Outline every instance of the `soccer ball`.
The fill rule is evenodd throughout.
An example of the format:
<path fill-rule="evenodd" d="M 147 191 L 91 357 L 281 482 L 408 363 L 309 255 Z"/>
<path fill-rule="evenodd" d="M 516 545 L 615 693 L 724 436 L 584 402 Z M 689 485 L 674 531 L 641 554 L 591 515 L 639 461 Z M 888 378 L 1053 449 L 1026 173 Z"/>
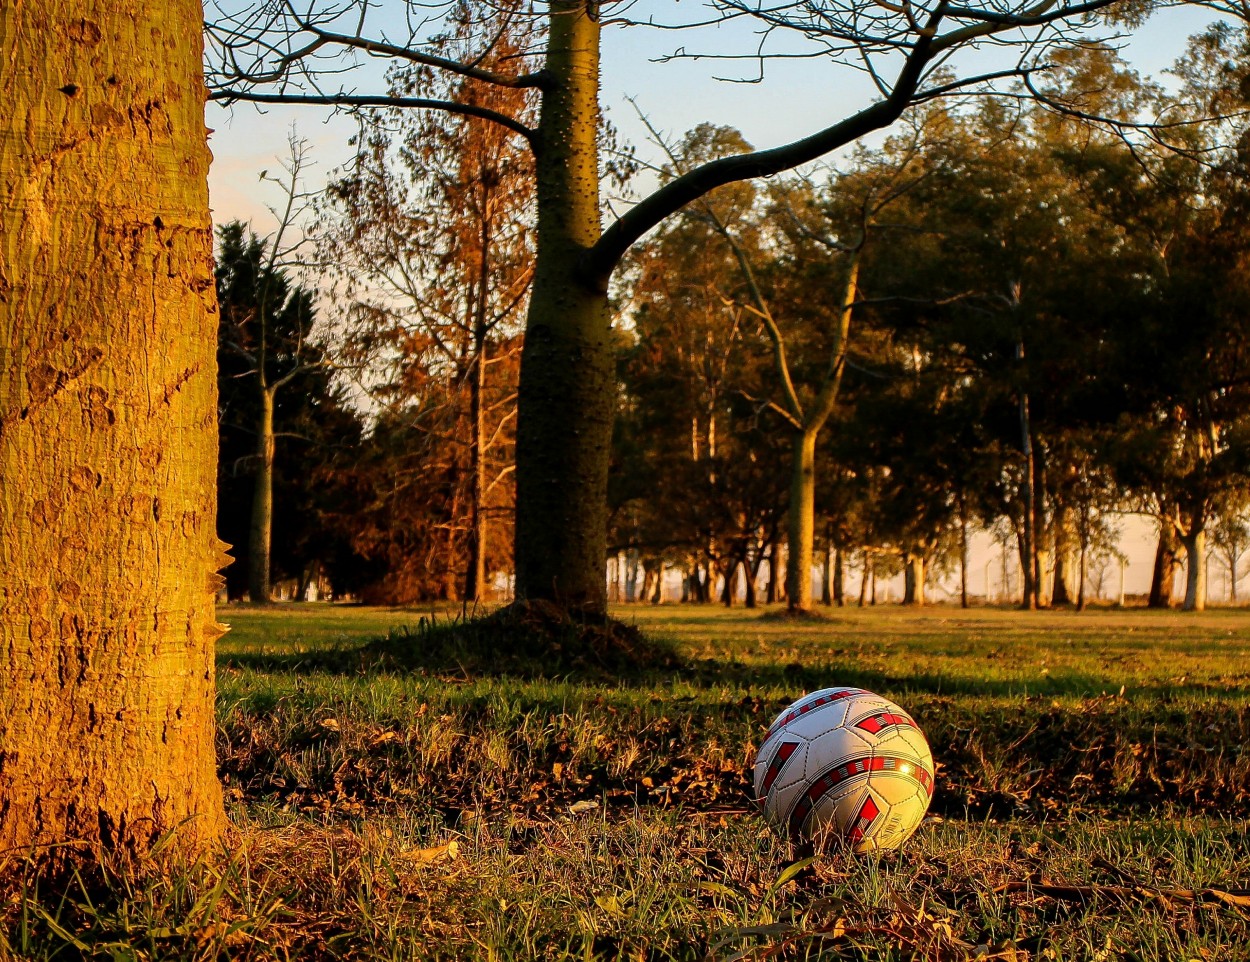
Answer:
<path fill-rule="evenodd" d="M 840 841 L 857 853 L 897 848 L 915 831 L 927 810 L 934 788 L 934 764 L 927 740 L 913 719 L 898 704 L 859 688 L 830 688 L 814 692 L 793 703 L 772 723 L 758 753 L 754 770 L 755 797 L 770 822 L 781 835 L 821 842 Z"/>

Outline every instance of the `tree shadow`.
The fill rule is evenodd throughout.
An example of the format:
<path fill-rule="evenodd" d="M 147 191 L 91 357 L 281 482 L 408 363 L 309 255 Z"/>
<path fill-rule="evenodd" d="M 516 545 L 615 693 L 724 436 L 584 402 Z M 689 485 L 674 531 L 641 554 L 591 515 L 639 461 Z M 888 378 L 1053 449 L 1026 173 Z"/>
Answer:
<path fill-rule="evenodd" d="M 336 644 L 310 651 L 221 653 L 217 660 L 218 668 L 301 675 L 326 674 L 357 677 L 388 674 L 410 674 L 461 679 L 492 678 L 618 687 L 626 689 L 666 688 L 677 682 L 696 689 L 780 690 L 798 695 L 825 687 L 857 687 L 886 694 L 1012 698 L 1029 697 L 1103 697 L 1119 689 L 1101 674 L 1069 672 L 1029 679 L 980 678 L 936 672 L 892 672 L 887 669 L 828 661 L 786 663 L 687 657 L 670 644 L 647 638 L 634 630 L 632 639 L 590 643 L 573 633 L 536 643 L 533 637 L 478 622 L 452 624 L 423 622 L 359 644 Z M 1139 687 L 1171 699 L 1227 694 L 1230 688 L 1198 681 Z"/>

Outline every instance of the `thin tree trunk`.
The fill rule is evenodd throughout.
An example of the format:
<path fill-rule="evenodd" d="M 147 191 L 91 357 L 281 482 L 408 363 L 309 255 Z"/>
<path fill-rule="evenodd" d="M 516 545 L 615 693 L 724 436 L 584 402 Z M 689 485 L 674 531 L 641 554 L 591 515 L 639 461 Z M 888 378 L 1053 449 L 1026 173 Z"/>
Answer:
<path fill-rule="evenodd" d="M 1031 607 L 1038 609 L 1048 607 L 1049 601 L 1046 580 L 1047 563 L 1050 555 L 1049 549 L 1044 546 L 1043 541 L 1047 527 L 1045 522 L 1046 494 L 1044 449 L 1036 441 L 1030 445 L 1030 461 L 1032 465 L 1033 479 L 1031 487 L 1032 509 L 1032 575 L 1033 595 Z"/>
<path fill-rule="evenodd" d="M 26 850 L 51 869 L 98 860 L 135 864 L 168 835 L 161 860 L 186 860 L 215 852 L 227 827 L 214 754 L 214 642 L 222 631 L 214 616 L 214 594 L 223 582 L 214 572 L 229 559 L 215 533 L 216 405 L 216 320 L 201 71 L 201 8 L 188 0 L 146 5 L 113 0 L 0 4 L 0 58 L 5 107 L 0 113 L 0 594 L 0 850 L 7 854 L 2 874 L 22 875 Z"/>
<path fill-rule="evenodd" d="M 1088 539 L 1084 537 L 1081 538 L 1079 561 L 1079 580 L 1076 606 L 1078 611 L 1083 611 L 1085 607 L 1085 589 L 1087 574 L 1087 565 Z"/>
<path fill-rule="evenodd" d="M 787 606 L 792 611 L 809 611 L 812 606 L 811 574 L 814 536 L 815 452 L 816 431 L 795 431 L 792 441 L 790 499 L 788 518 L 788 555 L 786 579 Z"/>
<path fill-rule="evenodd" d="M 638 587 L 637 583 L 638 567 L 637 555 L 633 548 L 626 551 L 626 564 L 625 601 L 632 603 L 638 599 Z"/>
<path fill-rule="evenodd" d="M 249 580 L 249 597 L 253 604 L 268 604 L 271 600 L 270 560 L 271 552 L 273 505 L 273 473 L 275 458 L 274 413 L 276 389 L 271 386 L 262 386 L 260 390 L 261 412 L 257 426 L 258 441 L 256 474 L 254 484 L 248 554 Z"/>
<path fill-rule="evenodd" d="M 295 601 L 303 602 L 307 600 L 308 593 L 310 586 L 314 584 L 319 574 L 320 568 L 320 562 L 315 559 L 309 563 L 301 567 L 301 572 L 296 591 Z"/>
<path fill-rule="evenodd" d="M 833 582 L 834 602 L 837 607 L 845 607 L 844 564 L 842 548 L 834 546 L 834 578 Z"/>
<path fill-rule="evenodd" d="M 745 587 L 744 606 L 749 609 L 753 609 L 757 607 L 757 597 L 756 578 L 758 573 L 758 569 L 753 569 L 746 559 L 742 558 L 741 565 L 745 581 Z"/>
<path fill-rule="evenodd" d="M 1181 538 L 1186 551 L 1186 593 L 1183 607 L 1184 611 L 1204 611 L 1206 606 L 1206 589 L 1207 569 L 1205 548 L 1206 540 L 1205 528 L 1195 525 L 1194 530 Z"/>
<path fill-rule="evenodd" d="M 870 574 L 869 553 L 865 549 L 862 553 L 861 566 L 861 581 L 858 602 L 858 608 L 865 608 Z"/>
<path fill-rule="evenodd" d="M 961 609 L 969 608 L 968 587 L 968 562 L 969 558 L 968 527 L 965 499 L 961 495 L 959 504 L 960 532 L 960 603 Z"/>
<path fill-rule="evenodd" d="M 599 613 L 605 609 L 605 585 L 601 567 L 606 550 L 607 484 L 615 396 L 615 352 L 606 286 L 582 270 L 585 253 L 600 237 L 598 126 L 599 25 L 596 5 L 579 0 L 552 0 L 550 11 L 541 117 L 536 139 L 538 236 L 534 280 L 524 342 L 518 399 L 515 549 L 517 597 L 549 599 L 573 609 Z"/>
<path fill-rule="evenodd" d="M 833 562 L 835 550 L 832 540 L 828 540 L 826 544 L 824 563 L 822 567 L 821 590 L 821 603 L 825 606 L 830 606 L 834 603 L 833 593 Z"/>
<path fill-rule="evenodd" d="M 486 470 L 485 447 L 487 440 L 484 399 L 487 363 L 486 286 L 488 282 L 482 279 L 478 303 L 478 316 L 475 320 L 472 371 L 470 382 L 470 436 L 469 455 L 470 493 L 468 509 L 468 556 L 466 569 L 464 599 L 471 602 L 481 600 L 487 589 L 486 551 L 487 547 L 486 515 L 484 509 L 486 486 Z M 483 266 L 488 263 L 485 248 L 482 257 Z"/>
<path fill-rule="evenodd" d="M 1030 422 L 1028 394 L 1021 388 L 1018 399 L 1019 425 L 1021 435 L 1022 453 L 1024 457 L 1023 484 L 1024 498 L 1024 514 L 1023 535 L 1021 548 L 1022 556 L 1023 591 L 1022 608 L 1037 608 L 1036 530 L 1034 476 L 1034 458 Z M 1017 345 L 1016 359 L 1023 364 L 1024 344 L 1021 340 Z"/>

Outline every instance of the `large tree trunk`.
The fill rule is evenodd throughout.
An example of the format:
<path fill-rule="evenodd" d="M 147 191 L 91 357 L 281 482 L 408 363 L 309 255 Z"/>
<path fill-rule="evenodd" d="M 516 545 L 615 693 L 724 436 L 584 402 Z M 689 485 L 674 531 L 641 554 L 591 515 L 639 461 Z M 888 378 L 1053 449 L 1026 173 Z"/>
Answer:
<path fill-rule="evenodd" d="M 965 501 L 961 494 L 959 506 L 960 528 L 960 603 L 961 609 L 969 608 L 968 585 L 968 571 L 969 553 L 968 526 Z"/>
<path fill-rule="evenodd" d="M 1054 516 L 1054 572 L 1050 600 L 1052 605 L 1066 605 L 1074 603 L 1074 595 L 1079 594 L 1079 585 L 1074 592 L 1072 584 L 1075 553 L 1073 549 L 1072 524 L 1073 510 L 1066 507 L 1057 507 Z"/>
<path fill-rule="evenodd" d="M 581 271 L 582 258 L 600 235 L 597 152 L 599 29 L 595 5 L 579 0 L 553 0 L 545 72 L 550 81 L 544 91 L 536 145 L 538 236 L 534 283 L 524 342 L 518 400 L 515 555 L 517 597 L 552 601 L 596 614 L 605 610 L 606 494 L 616 384 L 607 289 Z"/>
<path fill-rule="evenodd" d="M 139 860 L 161 837 L 173 833 L 163 857 L 190 858 L 212 851 L 227 828 L 214 759 L 214 593 L 222 582 L 214 573 L 227 559 L 215 533 L 216 312 L 206 178 L 208 162 L 202 105 L 200 4 L 186 0 L 144 5 L 113 0 L 0 4 L 0 73 L 5 103 L 0 115 L 0 817 L 0 850 L 13 855 L 33 845 L 48 863 Z"/>
<path fill-rule="evenodd" d="M 1177 557 L 1177 539 L 1174 526 L 1161 519 L 1159 537 L 1153 569 L 1148 604 L 1149 608 L 1171 608 L 1176 569 L 1179 564 Z"/>
<path fill-rule="evenodd" d="M 1195 526 L 1195 530 L 1181 538 L 1186 552 L 1186 593 L 1183 607 L 1185 611 L 1205 611 L 1207 590 L 1206 535 L 1205 528 Z"/>
<path fill-rule="evenodd" d="M 904 558 L 904 592 L 903 605 L 921 606 L 925 604 L 924 586 L 925 582 L 925 570 L 923 553 L 918 552 L 908 552 Z"/>
<path fill-rule="evenodd" d="M 275 457 L 274 415 L 275 389 L 263 385 L 260 389 L 261 411 L 257 426 L 258 445 L 257 452 L 257 466 L 254 484 L 248 554 L 248 580 L 250 601 L 256 604 L 268 604 L 271 600 L 270 566 L 273 508 L 273 473 Z"/>
<path fill-rule="evenodd" d="M 1082 536 L 1079 553 L 1079 575 L 1078 590 L 1076 606 L 1078 611 L 1085 610 L 1086 599 L 1085 595 L 1086 589 L 1087 571 L 1088 539 Z"/>
<path fill-rule="evenodd" d="M 788 556 L 786 574 L 787 607 L 792 611 L 809 611 L 812 605 L 811 570 L 812 566 L 814 529 L 815 455 L 816 431 L 796 431 L 792 442 L 790 498 L 788 516 Z"/>

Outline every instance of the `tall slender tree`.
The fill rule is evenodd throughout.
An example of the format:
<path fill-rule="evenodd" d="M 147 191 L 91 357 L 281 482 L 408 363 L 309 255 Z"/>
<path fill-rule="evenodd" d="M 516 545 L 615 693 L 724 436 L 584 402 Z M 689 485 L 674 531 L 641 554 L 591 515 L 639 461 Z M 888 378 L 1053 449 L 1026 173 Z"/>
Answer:
<path fill-rule="evenodd" d="M 489 588 L 490 531 L 505 531 L 500 515 L 511 511 L 494 493 L 508 491 L 516 402 L 511 353 L 520 349 L 516 336 L 527 304 L 533 263 L 532 234 L 533 157 L 508 129 L 477 116 L 397 110 L 362 118 L 355 160 L 330 186 L 318 230 L 326 260 L 337 265 L 348 305 L 346 338 L 355 362 L 371 369 L 372 379 L 361 382 L 374 400 L 395 414 L 411 403 L 418 371 L 443 372 L 451 389 L 445 399 L 457 409 L 445 441 L 463 453 L 455 459 L 467 475 L 461 515 L 445 521 L 456 544 L 448 546 L 448 558 L 465 556 L 465 569 L 457 595 L 474 602 Z M 510 114 L 527 123 L 532 121 L 536 101 L 530 90 L 479 84 L 467 78 L 438 76 L 420 65 L 393 68 L 389 82 L 394 96 L 430 95 Z M 515 69 L 526 59 L 534 21 L 504 19 L 480 67 Z M 469 59 L 477 23 L 472 6 L 461 2 L 453 12 L 445 54 Z"/>

